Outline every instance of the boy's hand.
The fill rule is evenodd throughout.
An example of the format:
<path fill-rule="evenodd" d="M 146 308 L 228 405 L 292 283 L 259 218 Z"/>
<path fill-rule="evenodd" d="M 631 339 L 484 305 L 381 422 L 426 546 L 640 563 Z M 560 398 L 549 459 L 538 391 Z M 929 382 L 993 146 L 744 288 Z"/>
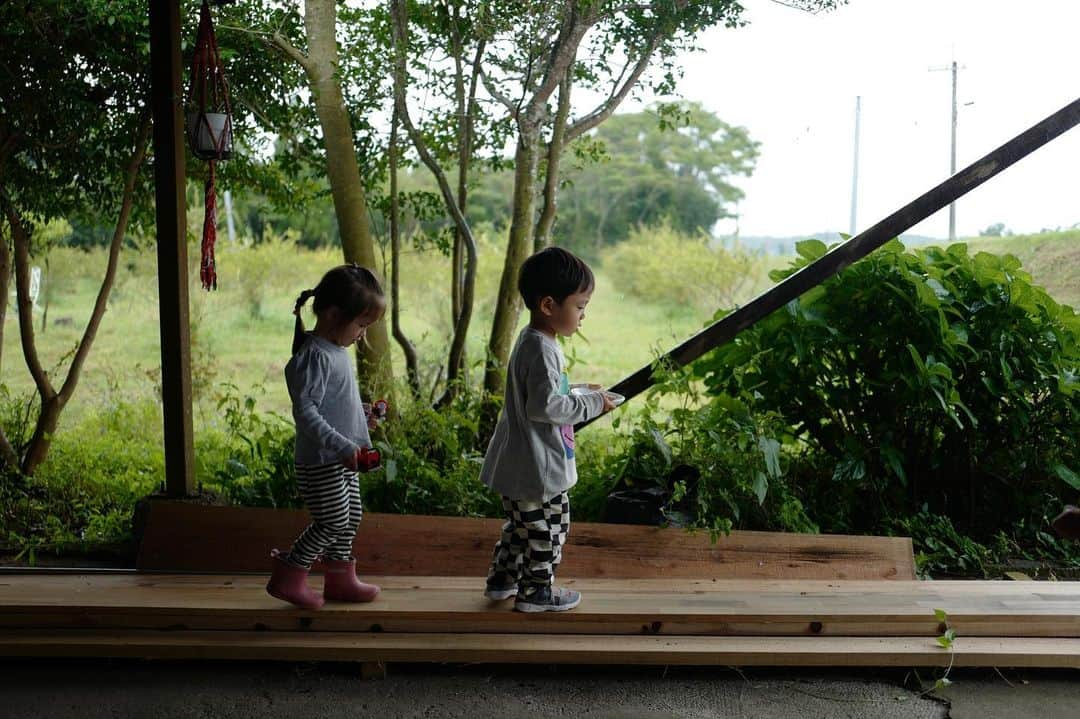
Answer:
<path fill-rule="evenodd" d="M 615 409 L 617 405 L 613 402 L 610 396 L 607 392 L 601 391 L 601 395 L 603 399 L 603 412 L 605 413 Z"/>

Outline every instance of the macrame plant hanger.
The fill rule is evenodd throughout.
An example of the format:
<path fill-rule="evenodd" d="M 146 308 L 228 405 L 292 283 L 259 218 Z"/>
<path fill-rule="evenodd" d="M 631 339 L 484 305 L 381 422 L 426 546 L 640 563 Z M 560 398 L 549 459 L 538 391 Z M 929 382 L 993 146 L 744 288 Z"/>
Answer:
<path fill-rule="evenodd" d="M 213 27 L 208 0 L 202 0 L 200 19 L 191 69 L 191 85 L 188 97 L 187 130 L 189 143 L 194 155 L 207 161 L 209 166 L 204 192 L 205 207 L 200 260 L 200 278 L 205 290 L 217 289 L 217 280 L 214 250 L 216 238 L 216 194 L 215 190 L 216 162 L 230 158 L 232 154 L 232 122 L 227 85 Z"/>

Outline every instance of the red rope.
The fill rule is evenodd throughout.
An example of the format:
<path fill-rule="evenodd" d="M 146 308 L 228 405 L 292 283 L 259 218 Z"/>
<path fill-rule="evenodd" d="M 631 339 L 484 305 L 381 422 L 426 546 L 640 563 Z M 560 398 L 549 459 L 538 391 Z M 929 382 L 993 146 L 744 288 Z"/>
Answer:
<path fill-rule="evenodd" d="M 203 289 L 208 290 L 217 289 L 216 264 L 214 250 L 216 239 L 216 220 L 215 161 L 211 160 L 209 164 L 209 173 L 205 184 L 204 203 L 205 209 L 201 250 L 200 276 Z"/>
<path fill-rule="evenodd" d="M 231 141 L 231 117 L 227 87 L 215 35 L 208 1 L 203 0 L 200 11 L 200 18 L 191 70 L 191 88 L 189 99 L 198 111 L 198 126 L 193 134 L 197 138 L 205 132 L 213 137 L 211 126 L 206 116 L 207 111 L 222 112 L 226 115 L 225 125 L 215 139 L 216 152 L 211 154 L 193 147 L 194 152 L 209 162 L 209 171 L 204 190 L 204 204 L 205 210 L 201 248 L 200 273 L 202 287 L 207 290 L 217 289 L 216 264 L 214 250 L 216 239 L 216 208 L 215 167 L 217 159 L 227 159 L 231 146 L 226 148 L 226 140 Z"/>

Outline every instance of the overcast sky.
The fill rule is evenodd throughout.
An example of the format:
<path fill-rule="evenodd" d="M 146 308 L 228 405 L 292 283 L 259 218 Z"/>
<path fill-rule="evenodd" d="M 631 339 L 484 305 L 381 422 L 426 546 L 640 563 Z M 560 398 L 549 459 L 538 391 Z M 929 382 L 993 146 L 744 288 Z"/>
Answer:
<path fill-rule="evenodd" d="M 1080 96 L 1080 0 L 856 0 L 832 13 L 811 15 L 764 0 L 743 0 L 750 26 L 735 30 L 716 29 L 699 38 L 705 52 L 685 58 L 682 96 L 700 102 L 727 122 L 747 126 L 752 137 L 762 142 L 762 151 L 754 177 L 740 182 L 747 196 L 739 206 L 741 234 L 787 236 L 826 230 L 848 231 L 851 196 L 855 97 L 862 96 L 857 229 L 864 229 L 948 177 L 951 93 L 950 72 L 929 70 L 959 62 L 957 165 L 960 169 Z M 1080 128 L 1073 129 L 957 202 L 957 234 L 965 237 L 999 221 L 1017 233 L 1080 223 Z M 911 232 L 943 238 L 948 235 L 948 212 L 943 210 L 914 228 Z"/>

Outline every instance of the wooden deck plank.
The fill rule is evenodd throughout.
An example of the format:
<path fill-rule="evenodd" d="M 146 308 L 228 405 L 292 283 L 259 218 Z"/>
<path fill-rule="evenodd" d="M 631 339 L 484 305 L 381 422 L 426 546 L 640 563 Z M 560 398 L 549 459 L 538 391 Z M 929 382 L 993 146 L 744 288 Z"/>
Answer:
<path fill-rule="evenodd" d="M 886 666 L 1029 667 L 1080 667 L 1080 639 L 958 638 L 952 655 L 929 638 L 891 637 L 870 638 L 848 637 L 681 637 L 581 635 L 532 635 L 382 634 L 288 632 L 129 632 L 0 630 L 0 657 L 123 657 L 153 659 L 184 659 L 394 662 L 531 663 L 749 666 Z"/>
<path fill-rule="evenodd" d="M 530 615 L 511 612 L 512 602 L 491 603 L 480 596 L 481 579 L 455 578 L 366 577 L 384 587 L 381 596 L 371 604 L 328 604 L 316 613 L 295 609 L 264 594 L 265 577 L 242 575 L 150 575 L 133 573 L 100 575 L 0 575 L 0 626 L 231 629 L 269 628 L 277 630 L 492 633 L 770 635 L 871 636 L 885 635 L 936 636 L 942 631 L 933 611 L 945 609 L 951 626 L 962 636 L 1080 637 L 1080 584 L 1032 582 L 851 582 L 735 580 L 561 580 L 582 591 L 586 600 L 573 613 Z"/>
<path fill-rule="evenodd" d="M 574 523 L 569 535 L 564 567 L 578 576 L 628 578 L 632 577 L 802 579 L 916 579 L 910 538 L 749 532 L 734 532 L 711 543 L 708 533 L 656 527 L 586 523 Z M 137 561 L 138 569 L 209 572 L 268 571 L 270 547 L 287 548 L 309 521 L 306 511 L 195 505 L 177 502 L 149 501 Z M 383 575 L 472 576 L 485 573 L 502 520 L 367 513 L 353 545 L 360 573 Z"/>

